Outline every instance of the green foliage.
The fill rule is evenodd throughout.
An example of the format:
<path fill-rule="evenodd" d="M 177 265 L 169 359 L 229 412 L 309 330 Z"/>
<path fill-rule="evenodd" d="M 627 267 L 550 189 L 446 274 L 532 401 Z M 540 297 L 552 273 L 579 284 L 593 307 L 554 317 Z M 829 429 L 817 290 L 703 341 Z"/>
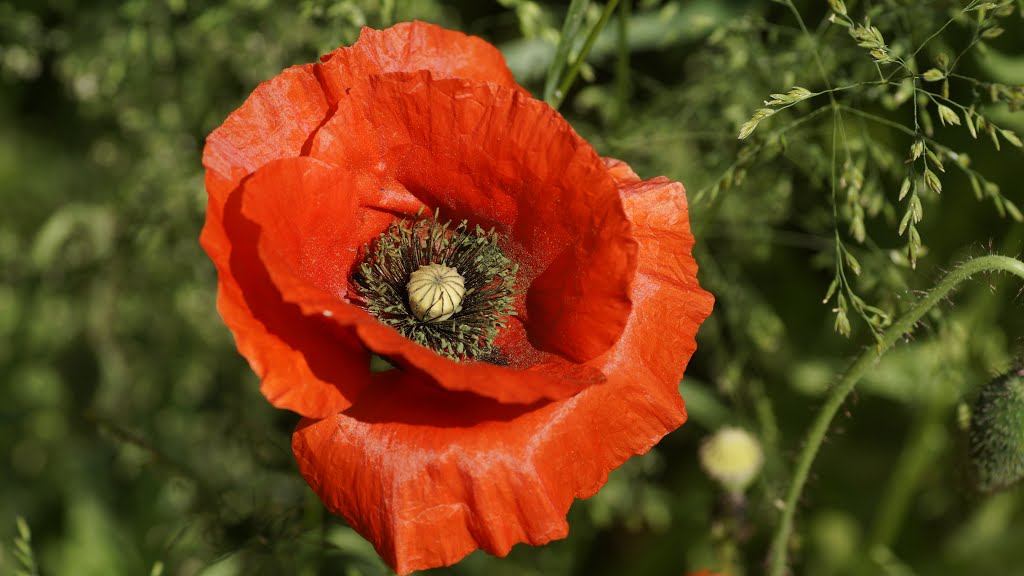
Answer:
<path fill-rule="evenodd" d="M 17 531 L 17 535 L 14 540 L 14 554 L 19 566 L 17 570 L 18 576 L 38 576 L 38 568 L 31 545 L 31 532 L 27 522 L 20 516 L 16 518 Z"/>
<path fill-rule="evenodd" d="M 740 128 L 739 139 L 748 138 L 762 121 L 779 111 L 815 96 L 827 93 L 833 122 L 831 174 L 821 174 L 822 179 L 831 178 L 833 204 L 839 203 L 838 193 L 845 194 L 844 206 L 835 212 L 835 276 L 826 293 L 825 303 L 835 300 L 835 330 L 849 337 L 851 330 L 848 314 L 851 305 L 877 338 L 890 321 L 890 313 L 867 303 L 856 294 L 846 272 L 859 276 L 862 268 L 840 233 L 840 223 L 847 223 L 852 240 L 862 245 L 868 240 L 865 222 L 866 216 L 876 217 L 882 210 L 895 211 L 906 198 L 903 216 L 899 220 L 898 235 L 907 237 L 907 258 L 912 269 L 925 248 L 918 227 L 923 218 L 923 206 L 918 192 L 921 184 L 936 196 L 942 193 L 942 183 L 936 171 L 944 173 L 943 157 L 954 162 L 979 190 L 985 178 L 970 168 L 969 156 L 954 151 L 935 139 L 927 106 L 934 105 L 942 125 L 961 125 L 960 116 L 950 105 L 961 110 L 973 137 L 977 137 L 978 118 L 992 138 L 995 149 L 999 149 L 998 134 L 1011 143 L 1020 141 L 1014 133 L 989 123 L 974 110 L 981 100 L 976 91 L 971 97 L 969 107 L 951 99 L 948 79 L 952 77 L 975 86 L 991 85 L 976 78 L 955 73 L 957 64 L 979 40 L 998 37 L 996 21 L 1014 13 L 1011 3 L 985 8 L 980 1 L 972 1 L 944 24 L 940 30 L 920 43 L 906 59 L 901 54 L 910 48 L 905 46 L 888 47 L 880 29 L 870 23 L 870 16 L 862 23 L 855 22 L 842 2 L 829 3 L 833 11 L 828 22 L 846 28 L 858 47 L 868 50 L 874 66 L 865 65 L 853 56 L 833 57 L 835 71 L 828 69 L 816 47 L 812 48 L 826 90 L 817 93 L 798 87 L 785 94 L 776 94 Z M 875 148 L 878 144 L 875 137 L 863 130 L 847 132 L 844 114 L 857 116 L 909 134 L 914 138 L 897 200 L 893 203 L 876 190 L 878 182 L 865 182 L 864 166 L 870 157 L 856 154 L 855 147 Z M 976 22 L 971 23 L 974 37 L 951 64 L 944 52 L 937 52 L 935 57 L 942 70 L 934 68 L 917 75 L 917 57 L 940 31 L 978 11 Z M 872 105 L 895 110 L 908 99 L 914 112 L 912 129 L 868 110 Z M 1020 222 L 1020 210 L 994 186 L 986 186 L 1001 215 L 1009 215 Z M 839 73 L 846 79 L 866 78 L 834 89 L 829 79 Z M 842 143 L 843 165 L 836 181 L 837 137 Z M 992 96 L 993 103 L 1017 104 L 998 90 Z M 943 80 L 941 95 L 924 87 L 922 83 Z M 809 35 L 795 6 L 787 0 L 805 35 Z M 882 80 L 866 80 L 876 75 Z M 882 65 L 895 65 L 884 70 Z"/>
<path fill-rule="evenodd" d="M 387 574 L 368 543 L 324 509 L 296 472 L 288 440 L 297 418 L 269 407 L 215 311 L 216 273 L 196 242 L 206 210 L 200 153 L 204 137 L 262 80 L 357 38 L 360 28 L 419 18 L 481 35 L 501 46 L 516 77 L 539 97 L 552 84 L 564 114 L 601 154 L 626 159 L 643 178 L 664 175 L 687 185 L 701 281 L 717 298 L 682 387 L 691 421 L 648 454 L 613 472 L 604 491 L 571 509 L 571 537 L 541 548 L 517 546 L 505 560 L 477 553 L 442 574 L 673 574 L 703 567 L 759 574 L 812 410 L 855 354 L 872 344 L 936 277 L 968 255 L 1020 252 L 1024 240 L 1019 183 L 1024 96 L 1024 24 L 1016 2 L 622 0 L 584 3 L 571 34 L 562 33 L 568 3 L 458 0 L 146 1 L 107 2 L 0 0 L 0 325 L 0 521 L 0 572 L 98 574 Z M 1024 330 L 1017 281 L 986 275 L 925 316 L 915 336 L 867 370 L 855 403 L 827 437 L 796 518 L 790 565 L 796 574 L 1011 574 L 1023 564 L 1024 501 L 1019 488 L 981 499 L 965 491 L 970 451 L 955 424 L 957 405 L 995 370 L 1008 366 Z M 702 438 L 728 424 L 750 430 L 764 447 L 765 467 L 741 502 L 726 500 L 696 462 Z"/>

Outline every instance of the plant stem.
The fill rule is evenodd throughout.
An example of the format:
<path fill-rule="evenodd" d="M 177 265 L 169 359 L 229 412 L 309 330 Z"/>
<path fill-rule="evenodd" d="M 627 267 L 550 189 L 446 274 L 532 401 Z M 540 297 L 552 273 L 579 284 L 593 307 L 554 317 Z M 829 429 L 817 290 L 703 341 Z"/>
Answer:
<path fill-rule="evenodd" d="M 968 260 L 950 272 L 908 312 L 893 323 L 878 339 L 877 347 L 865 349 L 850 366 L 837 385 L 833 388 L 807 433 L 786 498 L 780 522 L 773 538 L 770 554 L 770 576 L 783 576 L 786 570 L 788 555 L 788 545 L 792 531 L 796 508 L 814 461 L 832 421 L 847 397 L 860 379 L 895 342 L 905 334 L 910 333 L 920 319 L 962 282 L 977 274 L 987 272 L 1007 272 L 1024 279 L 1024 263 L 1017 259 L 998 255 L 988 255 Z"/>
<path fill-rule="evenodd" d="M 608 0 L 599 20 L 590 31 L 579 53 L 566 72 L 553 95 L 546 99 L 551 106 L 557 110 L 563 102 L 584 63 L 592 50 L 593 46 L 618 4 L 619 0 Z"/>
<path fill-rule="evenodd" d="M 615 123 L 620 126 L 627 114 L 631 92 L 631 80 L 629 38 L 629 31 L 632 0 L 624 0 L 619 9 L 619 17 L 617 31 L 617 37 L 618 43 L 616 67 L 616 81 L 617 85 L 616 98 Z"/>
<path fill-rule="evenodd" d="M 785 3 L 793 14 L 804 36 L 814 45 L 814 49 L 812 53 L 820 74 L 829 92 L 832 87 L 825 67 L 819 52 L 817 48 L 818 40 L 817 36 L 811 33 L 804 22 L 801 15 L 792 0 L 786 0 Z M 828 94 L 834 107 L 836 102 L 831 92 Z"/>
<path fill-rule="evenodd" d="M 582 25 L 588 4 L 588 0 L 572 0 L 568 9 L 554 57 L 548 70 L 543 93 L 543 99 L 557 109 L 554 103 L 557 89 L 561 82 L 564 70 L 568 62 L 570 52 Z"/>
<path fill-rule="evenodd" d="M 877 508 L 875 520 L 867 548 L 869 552 L 881 547 L 888 548 L 899 534 L 907 511 L 913 497 L 928 469 L 938 456 L 944 443 L 943 430 L 944 419 L 947 414 L 946 406 L 933 399 L 913 429 L 899 458 L 898 463 Z"/>

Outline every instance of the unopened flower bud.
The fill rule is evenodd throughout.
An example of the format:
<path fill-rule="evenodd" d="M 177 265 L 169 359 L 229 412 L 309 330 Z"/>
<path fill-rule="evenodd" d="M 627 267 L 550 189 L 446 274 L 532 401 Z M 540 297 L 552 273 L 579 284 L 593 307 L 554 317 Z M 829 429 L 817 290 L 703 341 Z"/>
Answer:
<path fill-rule="evenodd" d="M 982 387 L 972 407 L 969 432 L 969 450 L 973 479 L 977 488 L 986 493 L 1009 487 L 1024 478 L 1024 369 L 1016 369 L 994 379 Z"/>
<path fill-rule="evenodd" d="M 744 429 L 733 427 L 727 427 L 719 430 L 703 443 L 699 451 L 700 462 L 706 473 L 731 493 L 741 493 L 746 489 L 761 470 L 764 458 L 762 449 L 758 440 Z"/>

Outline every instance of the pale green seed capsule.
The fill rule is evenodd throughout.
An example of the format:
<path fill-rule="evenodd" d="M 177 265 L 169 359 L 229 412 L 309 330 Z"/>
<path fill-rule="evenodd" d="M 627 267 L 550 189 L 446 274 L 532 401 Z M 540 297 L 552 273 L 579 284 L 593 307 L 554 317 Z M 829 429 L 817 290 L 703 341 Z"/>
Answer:
<path fill-rule="evenodd" d="M 414 315 L 420 320 L 426 322 L 433 322 L 447 320 L 461 310 L 461 304 L 466 293 L 464 277 L 458 273 L 457 269 L 438 264 L 428 264 L 411 273 L 407 286 L 410 306 Z"/>
<path fill-rule="evenodd" d="M 760 442 L 748 432 L 740 428 L 726 427 L 719 430 L 702 444 L 699 451 L 700 462 L 708 475 L 718 482 L 730 493 L 741 494 L 759 473 L 763 464 L 764 457 Z"/>

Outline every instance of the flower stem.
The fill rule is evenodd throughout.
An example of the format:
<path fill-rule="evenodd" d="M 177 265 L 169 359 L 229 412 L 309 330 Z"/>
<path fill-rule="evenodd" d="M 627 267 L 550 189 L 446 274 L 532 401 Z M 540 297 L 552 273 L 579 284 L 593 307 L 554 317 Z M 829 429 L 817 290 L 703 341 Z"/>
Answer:
<path fill-rule="evenodd" d="M 770 576 L 783 576 L 786 570 L 788 555 L 788 545 L 793 528 L 793 523 L 797 505 L 808 477 L 811 467 L 834 417 L 859 380 L 898 339 L 910 332 L 921 318 L 962 282 L 977 274 L 987 272 L 1007 272 L 1024 279 L 1024 263 L 1017 259 L 998 255 L 987 255 L 968 260 L 950 272 L 908 312 L 897 320 L 881 334 L 876 347 L 864 350 L 848 369 L 839 382 L 831 391 L 806 435 L 787 494 L 780 522 L 773 538 L 770 555 Z"/>

